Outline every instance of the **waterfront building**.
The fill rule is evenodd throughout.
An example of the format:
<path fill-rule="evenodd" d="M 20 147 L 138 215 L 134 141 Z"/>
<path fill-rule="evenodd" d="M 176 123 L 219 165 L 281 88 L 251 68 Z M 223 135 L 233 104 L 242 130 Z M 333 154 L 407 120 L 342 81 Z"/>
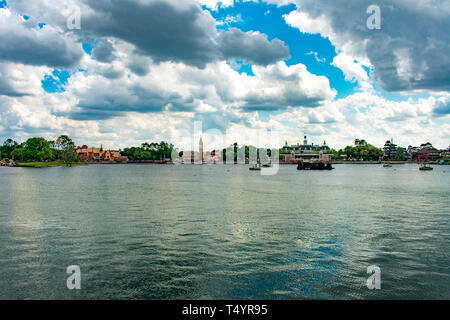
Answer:
<path fill-rule="evenodd" d="M 109 161 L 107 162 L 113 161 L 117 162 L 120 161 L 125 162 L 129 159 L 125 156 L 121 156 L 121 150 L 104 150 L 102 146 L 100 148 L 96 147 L 89 147 L 86 145 L 78 146 L 75 150 L 76 154 L 77 154 L 81 161 Z"/>
<path fill-rule="evenodd" d="M 393 143 L 393 139 L 391 137 L 391 140 L 387 140 L 383 148 L 383 155 L 384 159 L 394 159 L 396 155 L 397 149 L 397 145 Z"/>
<path fill-rule="evenodd" d="M 431 143 L 427 142 L 428 143 L 421 144 L 417 153 L 416 154 L 423 156 L 427 155 L 428 159 L 431 160 L 435 160 L 439 159 L 441 154 L 440 150 L 439 150 L 434 147 L 433 147 Z"/>
<path fill-rule="evenodd" d="M 420 157 L 425 157 L 426 154 L 429 160 L 436 160 L 440 158 L 441 154 L 440 150 L 436 149 L 431 143 L 427 142 L 428 143 L 421 144 L 420 147 L 416 147 L 408 146 L 407 152 L 411 160 L 416 160 L 418 155 L 422 156 Z"/>
<path fill-rule="evenodd" d="M 411 159 L 415 159 L 418 151 L 419 151 L 419 147 L 414 147 L 410 145 L 409 145 L 407 149 L 407 154 Z"/>
<path fill-rule="evenodd" d="M 296 145 L 288 145 L 287 140 L 281 151 L 280 158 L 281 162 L 288 163 L 297 163 L 301 161 L 305 161 L 318 160 L 327 161 L 331 160 L 331 154 L 329 151 L 330 149 L 327 145 L 325 140 L 322 145 L 308 144 L 307 138 L 305 135 L 302 144 L 297 143 Z"/>
<path fill-rule="evenodd" d="M 293 145 L 288 145 L 287 141 L 286 140 L 284 147 L 283 145 L 282 151 L 288 152 L 292 152 L 292 151 L 296 152 L 301 151 L 312 151 L 316 150 L 325 151 L 329 151 L 330 149 L 327 145 L 325 140 L 322 145 L 314 145 L 314 143 L 308 144 L 307 138 L 308 137 L 304 136 L 303 143 L 301 144 L 298 143 Z"/>

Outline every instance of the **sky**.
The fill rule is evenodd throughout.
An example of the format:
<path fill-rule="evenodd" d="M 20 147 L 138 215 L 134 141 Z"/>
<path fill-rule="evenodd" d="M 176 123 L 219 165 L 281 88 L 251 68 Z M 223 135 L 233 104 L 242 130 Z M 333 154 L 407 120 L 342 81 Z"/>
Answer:
<path fill-rule="evenodd" d="M 263 147 L 274 147 L 301 142 L 306 134 L 309 142 L 343 148 L 358 137 L 380 148 L 389 139 L 404 147 L 429 142 L 440 148 L 448 148 L 450 141 L 450 0 L 337 0 L 331 1 L 309 0 L 93 0 L 0 0 L 0 140 L 12 138 L 20 142 L 34 136 L 56 139 L 61 134 L 68 134 L 78 145 L 103 146 L 109 148 L 137 146 L 146 141 L 170 141 L 179 149 L 194 150 L 200 134 L 207 150 L 225 147 L 235 142 Z"/>

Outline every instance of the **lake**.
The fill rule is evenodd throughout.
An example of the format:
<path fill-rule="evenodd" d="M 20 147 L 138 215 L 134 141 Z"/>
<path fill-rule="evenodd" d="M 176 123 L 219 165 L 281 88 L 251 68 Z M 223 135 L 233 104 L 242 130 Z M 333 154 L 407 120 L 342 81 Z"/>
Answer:
<path fill-rule="evenodd" d="M 277 175 L 264 176 L 244 165 L 135 165 L 130 164 L 43 168 L 0 168 L 0 299 L 317 299 L 450 299 L 450 166 L 434 166 L 434 172 L 420 172 L 416 164 L 396 165 L 385 169 L 380 165 L 336 165 L 334 171 L 297 171 L 295 166 L 282 165 Z M 81 290 L 68 290 L 66 267 L 77 264 L 81 271 Z M 368 277 L 367 268 L 374 265 L 381 269 L 381 289 L 369 290 L 366 284 Z"/>

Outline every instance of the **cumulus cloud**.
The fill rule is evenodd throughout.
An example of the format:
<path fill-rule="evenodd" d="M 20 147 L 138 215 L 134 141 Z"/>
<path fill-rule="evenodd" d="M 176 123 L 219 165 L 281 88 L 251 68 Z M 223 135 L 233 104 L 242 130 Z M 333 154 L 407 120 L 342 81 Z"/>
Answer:
<path fill-rule="evenodd" d="M 367 73 L 359 63 L 349 56 L 343 53 L 339 53 L 333 60 L 332 65 L 333 65 L 341 69 L 343 72 L 347 81 L 355 81 L 362 82 L 368 80 L 369 78 Z"/>
<path fill-rule="evenodd" d="M 249 82 L 248 90 L 243 94 L 242 99 L 244 101 L 243 108 L 247 110 L 276 110 L 285 109 L 288 107 L 316 107 L 327 101 L 331 101 L 335 97 L 335 92 L 330 88 L 328 78 L 321 76 L 317 76 L 309 73 L 304 65 L 300 64 L 288 66 L 283 62 L 265 67 L 254 67 L 254 71 L 256 78 Z"/>
<path fill-rule="evenodd" d="M 437 99 L 436 103 L 433 109 L 433 111 L 436 115 L 441 116 L 450 115 L 450 96 L 448 95 Z"/>
<path fill-rule="evenodd" d="M 446 1 L 433 2 L 425 1 L 420 1 L 413 4 L 409 1 L 401 0 L 380 3 L 382 21 L 380 30 L 369 30 L 366 26 L 366 21 L 369 16 L 366 11 L 369 5 L 374 3 L 370 0 L 354 1 L 350 7 L 348 1 L 342 0 L 331 1 L 295 0 L 298 9 L 285 16 L 286 23 L 308 33 L 318 33 L 327 38 L 341 51 L 362 63 L 374 67 L 374 76 L 384 89 L 391 91 L 410 91 L 419 90 L 448 91 L 450 87 L 450 59 L 447 53 L 450 48 L 450 35 L 447 31 L 450 27 L 450 3 Z"/>
<path fill-rule="evenodd" d="M 243 32 L 238 29 L 218 32 L 216 28 L 217 22 L 207 10 L 203 10 L 198 2 L 194 0 L 173 1 L 151 0 L 142 1 L 136 0 L 108 0 L 88 1 L 84 0 L 76 1 L 72 0 L 67 4 L 52 0 L 41 3 L 45 11 L 33 4 L 29 4 L 20 0 L 12 6 L 18 11 L 37 15 L 36 19 L 47 22 L 51 25 L 55 25 L 62 30 L 67 29 L 67 18 L 71 12 L 70 8 L 79 7 L 82 14 L 81 23 L 81 29 L 73 33 L 81 40 L 95 38 L 101 40 L 92 53 L 101 61 L 108 62 L 113 59 L 111 43 L 107 40 L 116 39 L 127 42 L 135 46 L 136 53 L 150 57 L 156 62 L 173 61 L 204 68 L 207 63 L 219 60 L 232 58 L 243 59 L 252 63 L 266 65 L 289 57 L 289 48 L 279 39 L 268 40 L 266 35 L 256 32 Z"/>
<path fill-rule="evenodd" d="M 22 64 L 0 62 L 0 95 L 13 96 L 19 97 L 22 96 L 38 94 L 43 91 L 41 86 L 41 82 L 45 74 L 48 74 L 52 70 L 46 66 L 40 67 L 27 66 Z"/>
<path fill-rule="evenodd" d="M 333 99 L 335 92 L 331 89 L 327 77 L 316 76 L 308 72 L 303 64 L 288 66 L 283 62 L 267 66 L 253 66 L 255 76 L 240 74 L 224 62 L 209 63 L 206 69 L 199 69 L 179 63 L 177 64 L 168 62 L 157 64 L 150 64 L 148 72 L 144 75 L 127 76 L 127 61 L 115 63 L 119 76 L 112 78 L 103 72 L 103 64 L 90 59 L 83 62 L 86 68 L 94 72 L 86 74 L 79 73 L 69 79 L 70 94 L 77 96 L 78 102 L 69 116 L 75 119 L 103 119 L 118 116 L 128 112 L 150 113 L 163 111 L 208 113 L 234 109 L 244 112 L 263 110 L 280 110 L 292 107 L 316 107 Z"/>
<path fill-rule="evenodd" d="M 275 63 L 278 61 L 288 59 L 290 56 L 288 47 L 280 39 L 273 39 L 272 41 L 268 41 L 267 35 L 256 32 L 244 32 L 236 28 L 231 28 L 227 31 L 222 32 L 219 36 L 219 42 L 220 50 L 226 59 L 234 58 L 239 60 L 243 60 L 248 63 L 256 64 L 264 66 Z"/>

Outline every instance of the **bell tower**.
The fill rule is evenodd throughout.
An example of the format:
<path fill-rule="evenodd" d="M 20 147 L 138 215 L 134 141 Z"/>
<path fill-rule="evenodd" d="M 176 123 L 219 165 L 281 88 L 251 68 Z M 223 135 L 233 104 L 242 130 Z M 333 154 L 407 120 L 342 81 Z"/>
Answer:
<path fill-rule="evenodd" d="M 199 159 L 203 165 L 204 162 L 204 158 L 203 145 L 202 137 L 200 137 L 199 144 Z"/>

